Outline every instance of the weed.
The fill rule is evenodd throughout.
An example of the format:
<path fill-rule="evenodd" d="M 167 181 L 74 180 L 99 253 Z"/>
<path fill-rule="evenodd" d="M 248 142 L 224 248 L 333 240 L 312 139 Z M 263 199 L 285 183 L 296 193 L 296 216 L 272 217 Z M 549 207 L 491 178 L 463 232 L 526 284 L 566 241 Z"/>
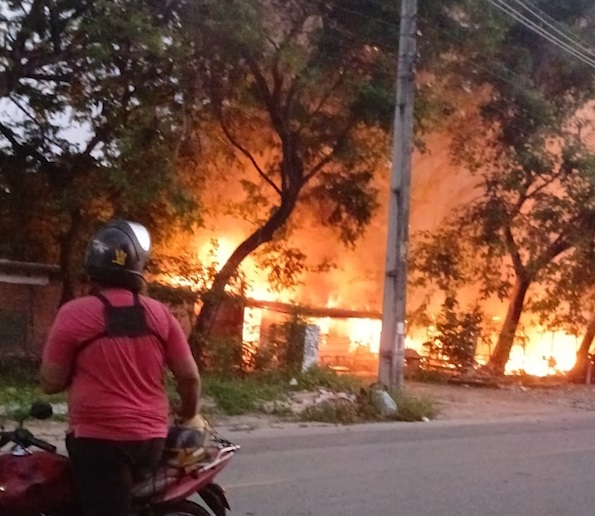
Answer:
<path fill-rule="evenodd" d="M 315 366 L 297 376 L 297 384 L 296 388 L 309 390 L 319 388 L 325 388 L 335 392 L 342 392 L 357 393 L 365 385 L 362 379 L 353 375 L 339 374 L 331 368 L 326 366 Z"/>
<path fill-rule="evenodd" d="M 424 398 L 416 398 L 408 395 L 402 391 L 390 391 L 391 395 L 396 402 L 399 411 L 393 415 L 385 416 L 381 408 L 374 398 L 373 391 L 362 389 L 355 403 L 346 400 L 338 399 L 331 400 L 305 409 L 300 416 L 302 420 L 322 422 L 337 424 L 350 424 L 374 421 L 383 421 L 390 420 L 411 422 L 426 419 L 434 419 L 439 412 L 432 401 Z"/>
<path fill-rule="evenodd" d="M 430 419 L 434 419 L 439 415 L 439 410 L 433 401 L 427 398 L 419 398 L 408 395 L 405 391 L 394 391 L 392 390 L 389 392 L 397 404 L 398 412 L 396 419 L 403 421 L 420 421 L 425 418 Z"/>
<path fill-rule="evenodd" d="M 255 378 L 250 377 L 242 378 L 227 378 L 207 377 L 203 379 L 203 390 L 204 394 L 213 398 L 216 402 L 218 408 L 223 412 L 229 415 L 239 415 L 254 411 L 258 411 L 261 407 L 263 402 L 280 400 L 284 398 L 284 390 L 280 384 L 272 383 L 264 383 Z"/>
<path fill-rule="evenodd" d="M 333 400 L 309 407 L 303 410 L 300 417 L 304 421 L 312 421 L 336 424 L 352 424 L 362 422 L 362 416 L 360 413 L 358 405 L 346 400 Z"/>
<path fill-rule="evenodd" d="M 358 422 L 383 420 L 378 407 L 372 401 L 363 379 L 350 375 L 339 374 L 329 367 L 314 367 L 306 372 L 295 375 L 297 386 L 290 385 L 290 376 L 280 372 L 255 373 L 243 376 L 223 375 L 203 375 L 203 393 L 214 400 L 215 406 L 205 406 L 203 411 L 215 414 L 239 415 L 254 412 L 263 412 L 286 418 L 295 417 L 287 400 L 288 390 L 315 390 L 321 387 L 333 392 L 345 392 L 359 395 L 357 403 L 345 400 L 336 399 L 305 409 L 299 416 L 302 420 L 327 422 L 338 424 L 352 424 Z M 1 361 L 0 366 L 0 412 L 7 418 L 15 419 L 26 414 L 33 401 L 44 400 L 54 404 L 66 402 L 66 393 L 49 396 L 42 394 L 37 384 L 37 364 L 21 362 L 17 364 Z M 425 417 L 433 419 L 438 411 L 430 400 L 410 397 L 403 392 L 391 392 L 399 408 L 397 419 L 405 421 L 418 421 Z M 170 400 L 174 406 L 178 398 L 172 374 L 167 374 L 166 386 Z M 56 414 L 54 420 L 65 420 L 67 415 Z"/>
<path fill-rule="evenodd" d="M 411 379 L 424 383 L 445 384 L 452 378 L 452 372 L 446 372 L 421 368 L 411 375 Z"/>
<path fill-rule="evenodd" d="M 42 393 L 38 385 L 37 379 L 39 363 L 28 357 L 11 357 L 3 359 L 0 363 L 0 414 L 9 419 L 16 420 L 24 418 L 27 414 L 32 403 L 39 400 L 47 401 L 51 403 L 63 403 L 66 399 L 66 394 L 63 393 L 49 396 Z"/>

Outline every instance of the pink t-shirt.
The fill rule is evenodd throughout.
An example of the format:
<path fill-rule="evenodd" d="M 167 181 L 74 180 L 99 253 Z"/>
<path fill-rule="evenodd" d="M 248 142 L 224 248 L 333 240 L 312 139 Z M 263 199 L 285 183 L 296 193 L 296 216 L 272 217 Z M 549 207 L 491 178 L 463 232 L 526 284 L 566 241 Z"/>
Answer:
<path fill-rule="evenodd" d="M 169 406 L 164 386 L 165 365 L 191 357 L 191 352 L 185 336 L 178 322 L 164 305 L 151 298 L 140 296 L 140 300 L 145 309 L 147 323 L 150 329 L 161 337 L 161 341 L 153 335 L 135 338 L 123 337 L 112 338 L 102 337 L 81 348 L 81 344 L 105 332 L 104 305 L 97 297 L 89 296 L 71 301 L 61 307 L 53 324 L 43 352 L 43 362 L 72 368 L 73 373 L 69 389 L 69 412 L 70 426 L 76 437 L 84 437 L 115 440 L 140 440 L 167 436 Z M 119 289 L 107 289 L 101 292 L 114 306 L 133 306 L 133 296 L 130 291 Z"/>

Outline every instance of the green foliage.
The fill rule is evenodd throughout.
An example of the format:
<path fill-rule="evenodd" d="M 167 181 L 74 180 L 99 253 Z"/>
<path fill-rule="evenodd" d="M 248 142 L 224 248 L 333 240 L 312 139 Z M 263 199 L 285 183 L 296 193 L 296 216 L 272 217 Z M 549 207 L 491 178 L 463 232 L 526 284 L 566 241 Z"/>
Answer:
<path fill-rule="evenodd" d="M 360 378 L 356 376 L 347 374 L 339 374 L 331 368 L 327 366 L 314 366 L 297 376 L 297 389 L 313 390 L 320 388 L 324 388 L 334 392 L 343 392 L 355 394 L 359 392 L 360 389 L 364 387 L 364 381 Z"/>
<path fill-rule="evenodd" d="M 254 231 L 240 244 L 217 276 L 214 286 L 221 292 L 248 255 L 277 238 L 300 204 L 307 205 L 321 215 L 320 220 L 337 229 L 344 242 L 353 243 L 363 232 L 377 207 L 373 176 L 380 170 L 385 170 L 388 135 L 379 118 L 390 116 L 393 97 L 395 62 L 380 52 L 373 52 L 370 45 L 381 32 L 382 23 L 372 19 L 364 28 L 346 19 L 344 7 L 340 1 L 324 5 L 303 0 L 266 2 L 245 0 L 234 3 L 233 10 L 224 2 L 208 1 L 190 8 L 183 20 L 204 72 L 202 79 L 210 99 L 201 109 L 208 124 L 216 120 L 242 168 L 250 163 L 253 176 L 239 179 L 249 194 L 247 206 L 254 207 L 249 219 L 256 222 Z M 274 281 L 293 282 L 302 269 L 303 253 L 285 252 L 285 263 L 272 267 L 272 260 L 265 263 Z M 197 320 L 193 339 L 209 327 L 206 315 Z M 359 32 L 354 40 L 341 30 L 343 22 Z M 205 305 L 204 314 L 210 313 L 212 307 Z M 364 110 L 362 99 L 370 105 Z M 376 136 L 366 140 L 368 133 Z"/>
<path fill-rule="evenodd" d="M 292 419 L 294 415 L 288 402 L 290 390 L 315 390 L 325 388 L 332 392 L 361 393 L 364 383 L 360 378 L 348 375 L 340 375 L 331 369 L 314 367 L 307 372 L 296 375 L 297 385 L 293 386 L 289 384 L 290 375 L 275 372 L 271 373 L 233 374 L 229 372 L 202 374 L 202 395 L 214 400 L 215 406 L 208 405 L 202 410 L 217 415 L 239 415 L 253 413 L 266 413 Z M 32 402 L 39 400 L 62 404 L 66 402 L 66 394 L 43 395 L 36 384 L 38 362 L 30 359 L 4 359 L 0 365 L 0 404 L 5 410 L 3 418 L 15 420 L 26 415 Z M 300 417 L 305 420 L 329 422 L 339 424 L 349 424 L 383 419 L 379 416 L 377 407 L 367 395 L 360 395 L 358 403 L 343 400 L 334 404 L 317 406 L 306 410 Z M 399 407 L 399 420 L 416 421 L 424 417 L 432 418 L 437 413 L 429 400 L 413 398 L 398 392 L 392 394 Z M 170 401 L 175 406 L 179 401 L 173 376 L 169 372 L 166 376 L 165 383 Z M 53 420 L 65 420 L 67 416 L 55 415 Z"/>
<path fill-rule="evenodd" d="M 553 330 L 564 330 L 569 333 L 579 334 L 583 333 L 585 327 L 591 320 L 595 311 L 595 306 L 593 294 L 595 290 L 595 246 L 592 242 L 576 248 L 571 252 L 566 254 L 559 260 L 549 265 L 542 284 L 544 288 L 528 301 L 528 308 L 538 315 L 539 323 Z"/>
<path fill-rule="evenodd" d="M 460 238 L 457 228 L 448 228 L 433 233 L 426 231 L 415 234 L 412 239 L 412 248 L 409 266 L 412 273 L 412 287 L 425 288 L 435 284 L 441 291 L 450 291 L 465 284 L 469 279 L 468 277 L 471 257 L 466 248 L 464 239 Z"/>
<path fill-rule="evenodd" d="M 481 302 L 496 296 L 502 299 L 510 297 L 510 303 L 523 310 L 526 287 L 536 283 L 552 286 L 560 277 L 558 263 L 567 256 L 580 257 L 572 250 L 590 245 L 593 240 L 591 225 L 595 212 L 595 198 L 590 169 L 593 154 L 581 139 L 582 120 L 575 117 L 576 111 L 595 97 L 595 81 L 591 70 L 577 60 L 572 60 L 529 30 L 497 12 L 484 13 L 463 8 L 465 24 L 482 23 L 483 34 L 472 42 L 482 52 L 460 55 L 450 61 L 459 78 L 467 81 L 471 89 L 489 86 L 490 95 L 478 99 L 476 106 L 479 123 L 471 124 L 472 130 L 462 129 L 455 138 L 453 153 L 456 160 L 475 172 L 477 179 L 475 199 L 445 221 L 434 237 L 425 235 L 413 271 L 421 275 L 413 283 L 424 288 L 434 286 L 447 293 L 464 285 L 478 288 Z M 582 2 L 574 2 L 566 10 L 549 2 L 538 2 L 539 6 L 563 23 L 573 24 L 572 31 L 583 32 L 592 22 L 586 22 L 589 7 Z M 503 330 L 489 365 L 496 371 L 503 371 L 519 321 L 516 307 L 503 323 Z M 492 24 L 484 24 L 487 15 L 492 17 Z M 448 247 L 448 238 L 452 238 L 452 253 Z M 515 283 L 523 288 L 513 290 Z"/>
<path fill-rule="evenodd" d="M 207 345 L 203 350 L 204 354 L 204 360 L 208 371 L 214 374 L 224 375 L 237 374 L 246 370 L 245 353 L 244 346 L 241 340 L 232 338 L 222 339 L 210 338 Z"/>
<path fill-rule="evenodd" d="M 355 244 L 356 240 L 362 235 L 379 205 L 377 201 L 378 189 L 373 186 L 373 173 L 369 171 L 350 171 L 344 174 L 330 173 L 321 173 L 319 184 L 310 192 L 311 198 L 316 200 L 324 214 L 323 219 L 326 224 L 338 226 L 340 230 L 340 236 L 343 242 L 351 245 Z"/>
<path fill-rule="evenodd" d="M 301 371 L 304 355 L 304 346 L 307 322 L 296 315 L 294 318 L 279 325 L 275 325 L 268 337 L 268 346 L 274 350 L 274 354 L 276 367 L 279 371 L 289 375 L 293 375 L 297 374 Z"/>
<path fill-rule="evenodd" d="M 232 378 L 234 377 L 217 377 L 207 376 L 203 378 L 203 393 L 208 396 L 212 397 L 216 402 L 218 409 L 229 415 L 239 415 L 251 412 L 259 412 L 263 402 L 280 400 L 284 398 L 284 392 L 281 384 L 261 381 L 258 377 Z"/>
<path fill-rule="evenodd" d="M 397 404 L 399 412 L 398 416 L 398 420 L 411 422 L 420 421 L 426 418 L 431 420 L 436 418 L 439 414 L 438 408 L 433 400 L 425 397 L 416 397 L 407 394 L 406 390 L 396 391 L 390 391 L 390 393 Z"/>
<path fill-rule="evenodd" d="M 299 284 L 301 274 L 307 270 L 306 260 L 307 256 L 302 250 L 288 245 L 284 238 L 275 237 L 273 241 L 262 246 L 261 249 L 255 252 L 255 256 L 260 266 L 267 274 L 268 284 L 271 291 L 276 292 L 289 289 Z"/>
<path fill-rule="evenodd" d="M 72 280 L 76 275 L 87 235 L 99 222 L 113 215 L 135 218 L 153 228 L 157 221 L 164 223 L 190 216 L 195 207 L 172 174 L 174 162 L 180 162 L 179 142 L 185 135 L 186 127 L 182 120 L 182 99 L 187 96 L 181 70 L 187 47 L 181 43 L 173 16 L 154 2 L 141 0 L 126 2 L 68 0 L 57 2 L 43 1 L 15 3 L 14 11 L 0 20 L 0 35 L 5 44 L 0 82 L 0 97 L 16 114 L 0 121 L 0 245 L 4 255 L 18 259 L 59 262 L 72 296 Z"/>
<path fill-rule="evenodd" d="M 397 402 L 398 413 L 391 416 L 383 416 L 379 406 L 374 400 L 373 390 L 362 389 L 355 403 L 344 399 L 331 400 L 306 408 L 299 416 L 304 421 L 312 421 L 336 424 L 352 424 L 373 421 L 391 420 L 412 422 L 435 418 L 438 414 L 438 409 L 431 400 L 424 398 L 418 398 L 407 395 L 405 391 L 390 391 L 390 395 Z"/>
<path fill-rule="evenodd" d="M 307 421 L 328 423 L 337 424 L 352 424 L 364 422 L 364 416 L 360 411 L 358 405 L 346 400 L 327 401 L 326 402 L 306 408 L 300 415 L 301 421 Z"/>
<path fill-rule="evenodd" d="M 423 364 L 415 373 L 412 377 L 413 380 L 418 381 L 423 383 L 440 384 L 447 384 L 452 377 L 452 373 L 438 370 L 434 370 L 425 368 L 424 369 Z"/>
<path fill-rule="evenodd" d="M 244 343 L 244 366 L 247 370 L 262 373 L 283 375 L 290 378 L 299 374 L 303 363 L 306 329 L 308 325 L 307 321 L 295 313 L 291 318 L 281 323 L 272 325 L 265 337 L 257 346 L 253 346 L 249 343 Z"/>
<path fill-rule="evenodd" d="M 444 359 L 458 368 L 472 367 L 475 363 L 475 354 L 477 345 L 483 335 L 482 326 L 483 314 L 479 307 L 474 307 L 469 311 L 457 311 L 458 303 L 454 297 L 447 297 L 436 320 L 435 326 L 436 330 L 429 342 L 424 343 L 428 350 L 428 356 Z"/>
<path fill-rule="evenodd" d="M 5 356 L 0 361 L 0 406 L 4 409 L 3 416 L 12 420 L 17 420 L 26 416 L 32 403 L 36 401 L 43 400 L 52 403 L 65 403 L 66 395 L 62 393 L 49 396 L 42 393 L 38 385 L 37 376 L 38 378 L 39 361 L 31 357 Z M 62 416 L 54 416 L 58 419 Z"/>

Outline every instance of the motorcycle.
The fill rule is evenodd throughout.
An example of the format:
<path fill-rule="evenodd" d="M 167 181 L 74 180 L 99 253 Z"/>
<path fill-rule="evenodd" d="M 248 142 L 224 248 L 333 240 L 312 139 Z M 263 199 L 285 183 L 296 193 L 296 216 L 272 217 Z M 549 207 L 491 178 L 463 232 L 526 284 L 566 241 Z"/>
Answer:
<path fill-rule="evenodd" d="M 57 448 L 49 442 L 37 438 L 23 426 L 24 417 L 14 431 L 0 431 L 0 452 L 11 443 L 9 452 L 0 453 L 0 516 L 80 516 L 81 512 L 77 505 L 75 489 L 68 458 L 57 452 Z M 205 446 L 205 456 L 195 463 L 183 466 L 171 466 L 166 461 L 134 484 L 133 493 L 135 514 L 149 514 L 155 516 L 211 516 L 204 507 L 188 499 L 197 493 L 216 516 L 224 516 L 230 507 L 223 489 L 213 480 L 240 448 L 210 429 L 208 442 Z M 53 415 L 50 403 L 36 402 L 31 406 L 29 417 L 41 420 L 47 419 Z M 32 452 L 31 447 L 40 449 Z"/>

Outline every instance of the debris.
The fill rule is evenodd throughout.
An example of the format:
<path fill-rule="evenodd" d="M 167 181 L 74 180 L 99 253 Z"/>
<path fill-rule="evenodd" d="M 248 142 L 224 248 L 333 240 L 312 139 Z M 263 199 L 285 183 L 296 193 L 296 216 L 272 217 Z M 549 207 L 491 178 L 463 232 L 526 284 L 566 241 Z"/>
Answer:
<path fill-rule="evenodd" d="M 339 392 L 341 393 L 336 394 L 336 398 L 346 400 L 355 403 L 357 400 L 357 396 L 354 394 L 347 393 L 343 392 Z"/>
<path fill-rule="evenodd" d="M 228 429 L 230 432 L 243 431 L 253 431 L 257 428 L 255 426 L 247 424 L 240 424 L 229 427 Z"/>
<path fill-rule="evenodd" d="M 378 388 L 376 387 L 372 392 L 372 398 L 379 412 L 383 417 L 390 416 L 394 415 L 398 413 L 398 409 L 397 405 L 395 401 L 385 389 Z"/>
<path fill-rule="evenodd" d="M 283 400 L 275 400 L 273 401 L 266 401 L 261 404 L 261 410 L 266 414 L 273 414 L 286 413 L 292 411 L 292 404 L 287 401 Z"/>

